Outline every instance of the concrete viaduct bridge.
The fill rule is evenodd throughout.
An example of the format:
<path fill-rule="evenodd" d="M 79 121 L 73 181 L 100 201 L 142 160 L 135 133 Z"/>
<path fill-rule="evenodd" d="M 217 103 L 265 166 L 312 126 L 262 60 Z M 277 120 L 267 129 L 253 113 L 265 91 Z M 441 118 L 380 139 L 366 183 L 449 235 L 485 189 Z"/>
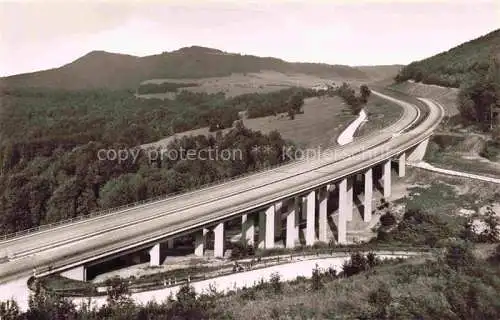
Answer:
<path fill-rule="evenodd" d="M 58 273 L 73 279 L 86 280 L 87 267 L 141 250 L 148 250 L 151 266 L 161 264 L 162 245 L 171 246 L 174 238 L 195 234 L 195 255 L 203 255 L 207 236 L 213 232 L 214 253 L 215 257 L 223 257 L 225 249 L 225 226 L 228 221 L 241 221 L 242 238 L 252 245 L 255 241 L 260 248 L 274 248 L 276 236 L 284 230 L 284 245 L 289 248 L 296 246 L 300 240 L 300 226 L 306 224 L 302 236 L 305 245 L 312 245 L 317 241 L 329 242 L 333 237 L 337 243 L 344 244 L 347 240 L 347 222 L 353 218 L 353 186 L 362 184 L 363 194 L 360 206 L 364 222 L 371 221 L 373 205 L 374 177 L 374 171 L 381 171 L 381 183 L 384 199 L 391 196 L 391 161 L 398 161 L 399 176 L 404 176 L 406 162 L 419 161 L 424 156 L 428 141 L 444 115 L 444 109 L 432 100 L 421 99 L 421 107 L 377 92 L 372 93 L 403 106 L 404 113 L 397 122 L 377 134 L 358 139 L 346 146 L 329 149 L 313 158 L 299 161 L 217 185 L 157 201 L 128 208 L 115 212 L 45 229 L 0 241 L 0 301 L 14 296 L 22 307 L 28 296 L 27 280 L 35 274 L 41 276 Z M 333 192 L 338 198 L 338 212 L 332 229 L 328 214 L 328 198 Z"/>

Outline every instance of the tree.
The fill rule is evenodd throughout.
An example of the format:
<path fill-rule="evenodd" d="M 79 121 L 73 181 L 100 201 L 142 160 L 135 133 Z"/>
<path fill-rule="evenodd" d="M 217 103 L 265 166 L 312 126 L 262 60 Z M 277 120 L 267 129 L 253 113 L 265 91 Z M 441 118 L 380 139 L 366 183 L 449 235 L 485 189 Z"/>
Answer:
<path fill-rule="evenodd" d="M 475 242 L 479 240 L 479 238 L 475 231 L 473 220 L 472 218 L 468 218 L 465 222 L 460 237 L 465 240 L 473 242 Z"/>
<path fill-rule="evenodd" d="M 368 269 L 369 263 L 368 265 L 368 261 L 360 252 L 356 252 L 352 254 L 351 255 L 350 261 L 345 261 L 342 267 L 344 276 L 347 277 L 357 274 Z"/>
<path fill-rule="evenodd" d="M 301 113 L 302 106 L 304 105 L 304 99 L 301 93 L 294 93 L 290 98 L 288 102 L 289 108 L 289 112 L 292 111 L 294 115 L 295 114 Z"/>
<path fill-rule="evenodd" d="M 195 307 L 196 303 L 196 293 L 193 287 L 188 284 L 185 284 L 180 287 L 178 293 L 176 294 L 176 298 L 179 307 L 186 311 L 191 309 Z"/>
<path fill-rule="evenodd" d="M 281 294 L 282 290 L 281 277 L 279 273 L 277 272 L 275 272 L 271 274 L 270 278 L 270 282 L 272 287 L 275 294 Z"/>
<path fill-rule="evenodd" d="M 486 226 L 485 230 L 482 232 L 481 237 L 484 241 L 494 243 L 494 242 L 498 242 L 500 239 L 500 233 L 499 226 L 500 228 L 500 223 L 499 219 L 496 214 L 493 210 L 491 206 L 487 206 L 486 212 L 484 216 L 484 222 Z"/>
<path fill-rule="evenodd" d="M 500 263 L 500 244 L 498 244 L 495 249 L 494 254 L 493 252 L 492 256 L 488 259 L 492 262 L 497 264 Z"/>
<path fill-rule="evenodd" d="M 361 85 L 360 90 L 361 100 L 365 103 L 367 102 L 369 95 L 370 97 L 371 91 L 367 85 Z"/>
<path fill-rule="evenodd" d="M 12 320 L 20 319 L 20 312 L 18 304 L 15 301 L 11 299 L 12 300 L 2 301 L 0 303 L 0 319 L 11 320 Z"/>
<path fill-rule="evenodd" d="M 130 292 L 129 286 L 127 281 L 117 276 L 112 278 L 105 281 L 105 285 L 107 286 L 107 299 L 108 305 L 112 307 L 116 307 L 120 308 L 130 304 L 132 301 L 130 297 L 131 293 Z"/>
<path fill-rule="evenodd" d="M 374 315 L 376 319 L 386 319 L 388 315 L 388 308 L 392 301 L 392 298 L 390 289 L 386 283 L 382 283 L 379 288 L 373 291 L 369 295 L 369 301 L 370 305 L 376 309 L 376 314 Z"/>
<path fill-rule="evenodd" d="M 207 312 L 210 307 L 212 303 L 211 298 L 206 301 L 208 305 L 197 299 L 195 291 L 193 287 L 186 283 L 180 287 L 176 295 L 176 300 L 173 304 L 172 313 L 171 315 L 166 317 L 168 319 L 184 319 L 188 320 L 195 319 L 208 319 Z"/>
<path fill-rule="evenodd" d="M 371 268 L 375 267 L 378 261 L 378 258 L 377 258 L 375 253 L 371 252 L 369 252 L 366 257 L 367 262 L 369 267 Z"/>
<path fill-rule="evenodd" d="M 480 124 L 484 129 L 489 130 L 493 129 L 494 116 L 493 111 L 495 108 L 500 106 L 500 64 L 496 57 L 490 57 L 486 72 L 479 72 L 470 77 L 468 82 L 461 89 L 458 96 L 458 104 L 461 115 L 466 121 L 474 121 Z"/>
<path fill-rule="evenodd" d="M 315 291 L 317 291 L 324 287 L 322 280 L 321 271 L 318 265 L 316 264 L 314 269 L 312 271 L 312 289 Z"/>
<path fill-rule="evenodd" d="M 341 97 L 345 102 L 350 107 L 353 114 L 357 114 L 361 111 L 363 102 L 361 98 L 356 97 L 355 91 L 349 84 L 345 83 L 343 83 L 337 90 L 337 95 Z"/>
<path fill-rule="evenodd" d="M 380 222 L 383 227 L 388 228 L 394 226 L 396 223 L 397 222 L 395 217 L 394 216 L 391 212 L 387 211 L 385 214 L 380 217 Z"/>
<path fill-rule="evenodd" d="M 445 256 L 445 261 L 447 265 L 456 270 L 463 268 L 468 267 L 475 265 L 476 261 L 471 249 L 467 244 L 463 243 L 456 243 L 452 244 L 447 248 Z"/>
<path fill-rule="evenodd" d="M 29 309 L 25 315 L 27 319 L 45 320 L 62 319 L 72 319 L 76 318 L 76 309 L 74 304 L 70 301 L 61 297 L 54 293 L 44 288 L 39 281 L 35 280 L 34 285 L 34 289 L 28 300 Z"/>
<path fill-rule="evenodd" d="M 144 180 L 140 174 L 125 174 L 116 179 L 112 179 L 105 184 L 100 192 L 101 196 L 99 201 L 102 208 L 110 208 L 119 206 L 145 199 L 147 196 L 147 186 Z"/>

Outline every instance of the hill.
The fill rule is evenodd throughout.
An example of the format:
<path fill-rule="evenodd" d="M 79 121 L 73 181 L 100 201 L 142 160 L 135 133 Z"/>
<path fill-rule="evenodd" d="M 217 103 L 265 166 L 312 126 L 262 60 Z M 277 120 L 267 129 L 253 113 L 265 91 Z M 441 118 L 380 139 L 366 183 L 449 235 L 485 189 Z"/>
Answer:
<path fill-rule="evenodd" d="M 404 66 L 402 65 L 376 65 L 374 66 L 356 66 L 357 69 L 363 72 L 369 76 L 371 78 L 375 80 L 380 80 L 391 79 L 395 77 L 398 73 Z"/>
<path fill-rule="evenodd" d="M 458 87 L 466 81 L 469 77 L 486 73 L 489 67 L 490 63 L 492 57 L 500 57 L 500 28 L 490 33 L 478 38 L 462 44 L 447 51 L 420 61 L 413 62 L 401 70 L 395 79 L 399 83 L 410 79 L 427 84 L 433 84 L 451 87 Z"/>
<path fill-rule="evenodd" d="M 224 52 L 220 50 L 196 46 L 192 46 L 170 52 L 166 52 L 156 55 L 141 57 L 98 51 L 94 51 L 68 64 L 58 68 L 0 78 L 0 87 L 41 87 L 65 89 L 109 88 L 113 89 L 136 88 L 139 83 L 145 80 L 159 78 L 199 78 L 228 76 L 234 73 L 243 73 L 258 72 L 262 70 L 270 70 L 285 73 L 300 73 L 332 78 L 355 79 L 368 79 L 367 73 L 352 67 L 341 65 L 331 65 L 315 63 L 291 63 L 280 59 L 269 57 L 262 57 Z"/>

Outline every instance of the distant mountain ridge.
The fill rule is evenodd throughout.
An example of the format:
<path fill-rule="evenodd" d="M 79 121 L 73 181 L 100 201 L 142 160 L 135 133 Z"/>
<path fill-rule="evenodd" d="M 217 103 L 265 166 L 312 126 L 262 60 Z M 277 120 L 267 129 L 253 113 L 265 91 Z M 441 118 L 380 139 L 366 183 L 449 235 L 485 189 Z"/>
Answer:
<path fill-rule="evenodd" d="M 401 70 L 395 79 L 398 82 L 410 80 L 427 84 L 433 84 L 451 87 L 458 87 L 469 79 L 477 74 L 482 74 L 488 71 L 492 58 L 500 59 L 500 28 L 485 35 L 473 40 L 464 43 L 449 50 L 420 61 L 413 62 Z"/>
<path fill-rule="evenodd" d="M 316 63 L 291 63 L 277 58 L 229 53 L 216 49 L 197 46 L 191 46 L 169 52 L 143 57 L 99 51 L 93 51 L 62 67 L 0 78 L 0 87 L 40 87 L 70 89 L 105 88 L 115 89 L 130 88 L 136 88 L 141 81 L 157 78 L 197 78 L 227 76 L 233 73 L 243 73 L 258 72 L 262 70 L 271 70 L 286 73 L 302 73 L 325 77 L 356 79 L 370 79 L 366 72 L 353 67 L 342 65 L 332 65 Z"/>

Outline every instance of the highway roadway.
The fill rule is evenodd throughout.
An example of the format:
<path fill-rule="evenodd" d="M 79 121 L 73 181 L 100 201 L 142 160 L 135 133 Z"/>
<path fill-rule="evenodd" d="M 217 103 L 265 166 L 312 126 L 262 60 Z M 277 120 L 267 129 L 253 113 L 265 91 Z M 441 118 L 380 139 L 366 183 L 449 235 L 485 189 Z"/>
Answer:
<path fill-rule="evenodd" d="M 315 188 L 377 164 L 411 148 L 428 137 L 439 123 L 443 116 L 443 109 L 430 100 L 422 100 L 431 110 L 425 119 L 419 119 L 419 110 L 415 105 L 374 92 L 383 98 L 394 101 L 404 108 L 403 116 L 395 123 L 378 134 L 359 139 L 353 143 L 343 147 L 334 148 L 320 157 L 290 164 L 214 186 L 180 195 L 160 201 L 142 205 L 107 215 L 92 218 L 0 242 L 0 257 L 7 257 L 6 262 L 0 264 L 0 284 L 31 275 L 34 267 L 41 274 L 54 272 L 124 251 L 146 247 L 153 244 L 160 239 L 193 231 L 229 218 L 260 209 L 268 205 Z M 416 127 L 406 133 L 405 128 Z"/>

